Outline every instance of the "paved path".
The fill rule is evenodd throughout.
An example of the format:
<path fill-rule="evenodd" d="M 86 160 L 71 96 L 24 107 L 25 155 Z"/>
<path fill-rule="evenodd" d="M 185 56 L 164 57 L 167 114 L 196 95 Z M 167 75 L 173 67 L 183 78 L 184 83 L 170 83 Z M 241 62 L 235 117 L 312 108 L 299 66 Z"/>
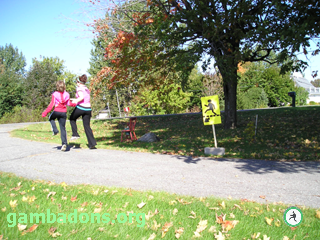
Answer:
<path fill-rule="evenodd" d="M 27 124 L 6 124 L 0 126 L 0 147 L 1 151 L 0 164 L 0 171 L 9 172 L 31 179 L 41 179 L 59 182 L 64 181 L 69 184 L 85 183 L 110 186 L 128 187 L 141 190 L 162 190 L 183 195 L 228 197 L 236 199 L 244 198 L 264 203 L 281 201 L 293 205 L 297 204 L 316 208 L 320 208 L 320 162 L 299 162 L 289 163 L 259 160 L 241 160 L 203 158 L 193 159 L 188 157 L 98 149 L 94 150 L 84 149 L 72 149 L 67 152 L 61 152 L 56 144 L 41 143 L 10 137 L 9 131 L 25 126 Z M 265 199 L 259 198 L 263 195 Z"/>

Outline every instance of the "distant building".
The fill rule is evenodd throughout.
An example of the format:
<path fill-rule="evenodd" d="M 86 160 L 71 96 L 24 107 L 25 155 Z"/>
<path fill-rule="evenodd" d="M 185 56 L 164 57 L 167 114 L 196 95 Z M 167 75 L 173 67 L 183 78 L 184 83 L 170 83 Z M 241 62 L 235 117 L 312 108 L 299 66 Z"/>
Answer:
<path fill-rule="evenodd" d="M 301 73 L 296 72 L 291 75 L 291 76 L 296 86 L 305 88 L 309 93 L 309 97 L 308 97 L 307 102 L 308 104 L 311 100 L 312 101 L 320 103 L 320 88 L 317 88 L 312 85 L 307 79 L 303 77 Z"/>

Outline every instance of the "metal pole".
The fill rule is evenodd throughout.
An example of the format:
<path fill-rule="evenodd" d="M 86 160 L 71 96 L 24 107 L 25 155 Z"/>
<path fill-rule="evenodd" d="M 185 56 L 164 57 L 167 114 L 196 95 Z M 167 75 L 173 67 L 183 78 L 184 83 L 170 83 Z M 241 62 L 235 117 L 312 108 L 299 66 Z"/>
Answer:
<path fill-rule="evenodd" d="M 120 108 L 118 96 L 117 90 L 116 88 L 116 92 L 117 102 L 119 111 L 119 115 L 121 118 L 121 113 Z"/>
<path fill-rule="evenodd" d="M 212 124 L 213 133 L 215 144 L 215 148 L 217 148 L 217 142 L 216 137 L 214 124 Z"/>
<path fill-rule="evenodd" d="M 256 135 L 257 129 L 258 115 L 256 115 L 256 119 L 255 128 L 255 137 Z"/>
<path fill-rule="evenodd" d="M 109 118 L 111 118 L 111 113 L 109 103 L 108 101 L 107 103 L 109 114 Z"/>

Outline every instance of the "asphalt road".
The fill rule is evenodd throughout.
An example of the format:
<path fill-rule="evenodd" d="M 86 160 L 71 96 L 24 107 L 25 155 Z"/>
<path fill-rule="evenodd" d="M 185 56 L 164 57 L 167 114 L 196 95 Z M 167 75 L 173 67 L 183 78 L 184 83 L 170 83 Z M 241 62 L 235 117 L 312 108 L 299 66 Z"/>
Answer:
<path fill-rule="evenodd" d="M 126 187 L 141 190 L 162 190 L 183 195 L 202 196 L 213 196 L 226 198 L 230 196 L 234 199 L 246 199 L 264 203 L 283 202 L 288 204 L 320 208 L 320 162 L 282 162 L 258 160 L 234 159 L 193 158 L 178 156 L 132 152 L 98 149 L 94 150 L 84 149 L 71 149 L 66 152 L 61 152 L 56 144 L 41 143 L 10 137 L 9 131 L 28 125 L 24 124 L 6 124 L 0 125 L 0 147 L 1 151 L 0 164 L 0 171 L 13 173 L 31 179 L 40 179 L 71 184 L 85 183 L 108 186 Z M 259 197 L 265 195 L 265 199 Z"/>

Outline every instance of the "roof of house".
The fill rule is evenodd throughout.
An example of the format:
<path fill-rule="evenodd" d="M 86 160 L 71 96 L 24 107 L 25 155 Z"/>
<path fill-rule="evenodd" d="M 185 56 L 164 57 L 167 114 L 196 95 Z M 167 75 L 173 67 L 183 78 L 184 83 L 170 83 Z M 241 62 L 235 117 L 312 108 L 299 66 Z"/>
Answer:
<path fill-rule="evenodd" d="M 301 76 L 291 75 L 293 76 L 291 76 L 293 80 L 296 84 L 297 86 L 302 87 L 306 89 L 312 88 L 316 88 L 309 82 L 310 81 L 306 79 Z"/>

